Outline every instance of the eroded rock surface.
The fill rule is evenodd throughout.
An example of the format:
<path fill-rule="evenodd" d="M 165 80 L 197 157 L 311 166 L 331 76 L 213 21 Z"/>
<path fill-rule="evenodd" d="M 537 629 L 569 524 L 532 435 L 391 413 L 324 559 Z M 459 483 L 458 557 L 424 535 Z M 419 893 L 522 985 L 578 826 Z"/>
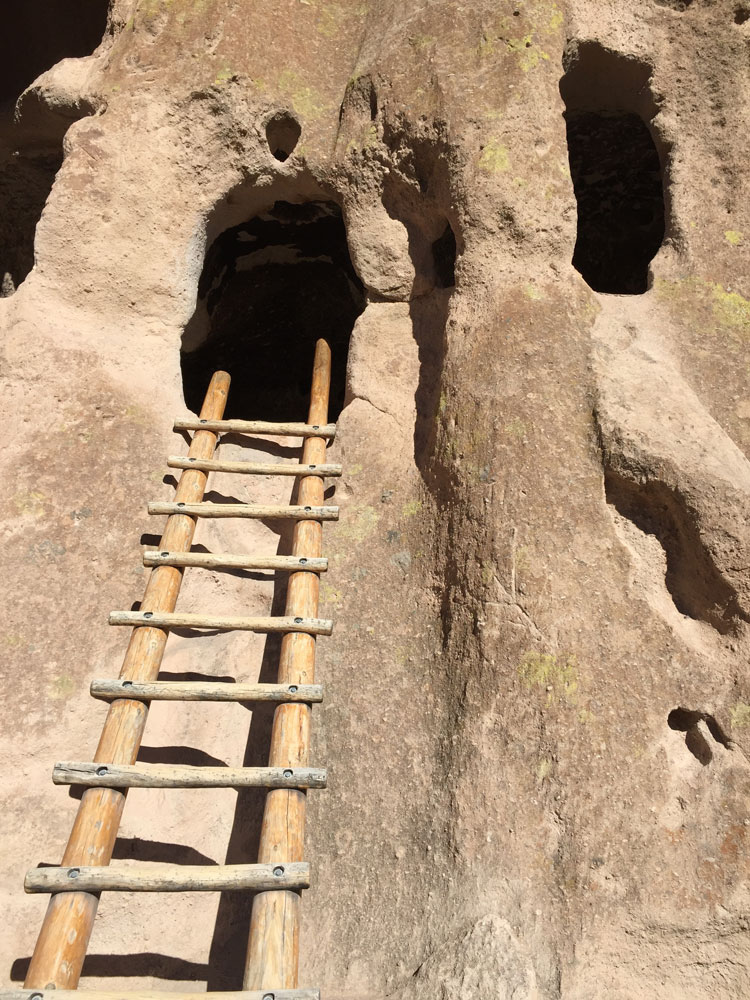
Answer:
<path fill-rule="evenodd" d="M 312 762 L 330 767 L 329 790 L 310 794 L 307 844 L 315 881 L 303 901 L 302 980 L 333 1000 L 733 999 L 750 991 L 748 858 L 750 721 L 748 521 L 750 466 L 747 108 L 750 7 L 741 0 L 550 0 L 443 2 L 113 0 L 99 46 L 89 37 L 34 48 L 46 58 L 9 76 L 0 111 L 0 248 L 5 507 L 4 810 L 2 979 L 22 980 L 45 904 L 21 892 L 24 869 L 60 858 L 77 802 L 48 780 L 55 759 L 90 759 L 105 709 L 86 695 L 91 677 L 116 676 L 127 639 L 105 616 L 140 599 L 145 577 L 139 544 L 159 532 L 144 503 L 172 497 L 164 457 L 185 447 L 170 431 L 218 352 L 235 371 L 236 416 L 268 417 L 253 408 L 272 384 L 280 407 L 300 407 L 314 338 L 336 314 L 338 435 L 329 455 L 346 469 L 334 492 L 342 520 L 327 528 L 322 614 L 336 619 L 335 636 L 318 644 L 325 703 L 317 710 Z M 83 986 L 240 989 L 250 905 L 242 899 L 107 896 L 102 899 Z M 251 791 L 132 791 L 116 857 L 194 863 L 255 861 L 262 797 Z M 239 706 L 154 705 L 142 760 L 265 764 L 271 715 Z M 243 634 L 169 640 L 164 673 L 272 680 L 278 643 Z M 283 583 L 251 573 L 188 572 L 180 608 L 260 615 L 283 608 Z M 286 552 L 290 537 L 271 523 L 202 523 L 196 541 L 212 550 Z M 213 478 L 208 498 L 283 504 L 292 496 L 289 482 Z M 225 440 L 222 458 L 294 460 L 294 442 Z"/>

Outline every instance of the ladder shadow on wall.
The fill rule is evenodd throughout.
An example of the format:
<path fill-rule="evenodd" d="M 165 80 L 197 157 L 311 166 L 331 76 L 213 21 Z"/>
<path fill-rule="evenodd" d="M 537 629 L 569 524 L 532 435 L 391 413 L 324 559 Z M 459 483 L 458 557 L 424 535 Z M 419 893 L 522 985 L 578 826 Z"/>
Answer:
<path fill-rule="evenodd" d="M 419 364 L 419 378 L 415 393 L 414 460 L 427 486 L 434 493 L 438 488 L 432 468 L 440 410 L 443 372 L 446 353 L 446 328 L 453 288 L 435 290 L 431 295 L 418 298 L 410 302 L 410 316 L 414 338 L 417 345 Z"/>
<path fill-rule="evenodd" d="M 250 893 L 221 893 L 206 971 L 207 991 L 241 990 L 249 932 L 252 897 Z M 239 788 L 224 864 L 239 864 L 257 860 L 258 856 L 261 826 L 267 790 L 260 788 Z M 242 762 L 243 767 L 267 766 L 272 724 L 275 707 L 272 703 L 258 703 L 253 706 L 248 736 Z M 281 635 L 268 634 L 265 642 L 258 679 L 259 683 L 276 683 L 281 647 Z M 270 613 L 273 617 L 285 613 L 288 573 L 275 574 L 274 591 Z M 276 552 L 279 556 L 292 552 L 292 525 L 285 525 Z M 296 501 L 296 486 L 290 503 Z"/>
<path fill-rule="evenodd" d="M 125 954 L 93 954 L 86 956 L 81 977 L 123 978 L 146 977 L 181 982 L 207 982 L 208 991 L 241 989 L 249 930 L 252 893 L 221 893 L 208 962 L 199 963 L 151 952 Z M 204 856 L 189 846 L 130 838 L 118 838 L 114 858 L 186 864 L 241 864 L 257 860 L 266 788 L 239 789 L 225 858 L 221 861 Z M 267 765 L 274 705 L 258 703 L 253 706 L 242 766 L 253 767 Z M 184 746 L 142 747 L 137 758 L 140 762 L 153 763 L 221 766 L 226 763 L 196 748 Z M 258 679 L 260 683 L 275 683 L 277 675 L 281 643 L 281 635 L 269 634 L 266 639 Z M 284 615 L 288 574 L 278 572 L 275 576 L 270 615 Z M 291 553 L 293 525 L 274 523 L 279 533 L 276 555 Z M 160 679 L 203 679 L 233 681 L 234 677 L 161 672 Z M 31 958 L 25 957 L 13 963 L 10 975 L 11 981 L 23 981 Z M 172 629 L 173 634 L 183 633 L 195 637 L 208 635 L 191 630 Z M 206 551 L 205 546 L 195 544 L 193 551 Z M 71 794 L 80 793 L 84 790 L 71 786 Z M 289 501 L 296 502 L 296 484 Z"/>
<path fill-rule="evenodd" d="M 120 978 L 147 977 L 176 981 L 191 982 L 205 981 L 208 973 L 208 965 L 158 953 L 148 952 L 126 954 L 88 954 L 83 965 L 82 977 Z M 26 977 L 30 962 L 30 956 L 13 961 L 9 979 L 13 982 L 22 982 Z"/>

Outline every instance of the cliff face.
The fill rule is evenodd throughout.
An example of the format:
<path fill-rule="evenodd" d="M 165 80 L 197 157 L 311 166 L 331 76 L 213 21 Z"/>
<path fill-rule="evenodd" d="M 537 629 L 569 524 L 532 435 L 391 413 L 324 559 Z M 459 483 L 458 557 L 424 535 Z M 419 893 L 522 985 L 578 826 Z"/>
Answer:
<path fill-rule="evenodd" d="M 307 843 L 315 885 L 304 897 L 302 984 L 320 986 L 329 999 L 736 998 L 750 989 L 748 838 L 750 827 L 749 553 L 750 449 L 747 114 L 750 6 L 742 0 L 475 0 L 469 3 L 336 0 L 114 0 L 101 44 L 86 57 L 105 20 L 90 0 L 91 24 L 74 33 L 37 21 L 33 65 L 20 61 L 6 81 L 0 170 L 4 428 L 6 624 L 3 978 L 21 978 L 45 905 L 21 892 L 24 868 L 58 860 L 77 804 L 48 781 L 54 759 L 90 759 L 104 709 L 85 694 L 91 676 L 116 676 L 126 637 L 104 625 L 109 609 L 130 607 L 143 590 L 138 536 L 158 533 L 144 503 L 172 495 L 162 479 L 174 415 L 193 409 L 214 366 L 234 373 L 233 416 L 301 418 L 314 337 L 328 334 L 336 352 L 333 461 L 344 462 L 340 523 L 324 530 L 329 558 L 322 613 L 336 620 L 335 636 L 318 644 L 326 700 L 317 717 L 312 763 L 331 768 L 329 791 L 312 794 Z M 108 895 L 102 901 L 84 985 L 239 988 L 247 929 L 247 901 Z M 250 793 L 134 791 L 129 797 L 118 856 L 188 862 L 255 861 L 260 798 Z M 242 706 L 153 707 L 143 760 L 265 762 L 269 717 Z M 170 673 L 271 679 L 278 647 L 257 636 L 173 637 L 164 667 Z M 182 609 L 263 614 L 284 605 L 279 581 L 195 571 L 187 575 Z M 206 547 L 273 552 L 286 543 L 269 526 L 226 523 L 198 535 Z M 290 486 L 216 477 L 213 497 L 286 503 Z M 223 457 L 269 456 L 228 442 Z M 270 454 L 295 455 L 283 439 Z"/>

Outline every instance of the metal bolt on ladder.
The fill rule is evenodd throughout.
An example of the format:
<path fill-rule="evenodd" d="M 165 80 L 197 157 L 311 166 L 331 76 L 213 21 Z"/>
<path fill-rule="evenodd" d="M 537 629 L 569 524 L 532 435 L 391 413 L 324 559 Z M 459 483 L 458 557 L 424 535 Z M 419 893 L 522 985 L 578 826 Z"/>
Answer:
<path fill-rule="evenodd" d="M 112 612 L 109 623 L 134 626 L 119 679 L 93 680 L 91 695 L 111 702 L 93 762 L 58 762 L 52 775 L 56 783 L 86 786 L 60 868 L 36 868 L 26 875 L 25 891 L 52 893 L 23 989 L 0 991 L 0 1000 L 70 1000 L 78 996 L 77 987 L 102 891 L 254 891 L 243 991 L 201 994 L 211 1000 L 319 1000 L 318 989 L 298 989 L 300 890 L 309 886 L 310 872 L 304 857 L 306 789 L 326 786 L 326 771 L 309 766 L 311 704 L 322 701 L 322 688 L 314 683 L 316 636 L 331 634 L 332 623 L 318 618 L 319 574 L 328 568 L 322 553 L 322 521 L 338 519 L 338 507 L 324 506 L 324 477 L 341 475 L 341 466 L 325 462 L 327 441 L 335 436 L 335 425 L 327 424 L 332 355 L 325 340 L 316 344 L 308 424 L 223 420 L 230 380 L 224 371 L 213 374 L 199 418 L 175 421 L 175 428 L 195 431 L 187 457 L 169 457 L 168 466 L 183 469 L 173 502 L 149 504 L 149 513 L 169 515 L 158 549 L 144 553 L 144 564 L 153 567 L 139 612 Z M 128 787 L 268 787 L 257 864 L 212 866 L 154 865 L 110 866 Z M 268 767 L 222 768 L 136 764 L 151 700 L 276 702 Z M 170 628 L 180 627 L 283 633 L 277 684 L 158 681 L 158 676 Z M 278 569 L 290 572 L 284 617 L 235 618 L 174 612 L 185 567 Z M 287 517 L 295 520 L 291 555 L 259 557 L 190 551 L 198 517 Z M 203 498 L 210 471 L 299 477 L 298 504 L 285 507 L 204 503 Z M 213 456 L 220 433 L 299 435 L 304 441 L 299 465 L 218 461 Z M 85 991 L 90 1000 L 158 1000 L 160 993 Z M 196 994 L 169 993 L 170 1000 L 188 1000 Z"/>

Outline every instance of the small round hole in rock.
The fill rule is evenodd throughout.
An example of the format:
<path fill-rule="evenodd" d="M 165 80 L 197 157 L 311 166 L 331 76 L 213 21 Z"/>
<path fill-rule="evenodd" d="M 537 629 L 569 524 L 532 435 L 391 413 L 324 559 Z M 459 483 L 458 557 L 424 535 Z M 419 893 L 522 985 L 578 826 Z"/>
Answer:
<path fill-rule="evenodd" d="M 739 6 L 735 9 L 734 16 L 734 23 L 740 25 L 745 24 L 750 18 L 750 7 Z"/>
<path fill-rule="evenodd" d="M 269 148 L 274 158 L 281 162 L 286 161 L 296 147 L 301 134 L 301 127 L 295 118 L 287 112 L 280 112 L 273 116 L 266 125 L 266 136 Z"/>

